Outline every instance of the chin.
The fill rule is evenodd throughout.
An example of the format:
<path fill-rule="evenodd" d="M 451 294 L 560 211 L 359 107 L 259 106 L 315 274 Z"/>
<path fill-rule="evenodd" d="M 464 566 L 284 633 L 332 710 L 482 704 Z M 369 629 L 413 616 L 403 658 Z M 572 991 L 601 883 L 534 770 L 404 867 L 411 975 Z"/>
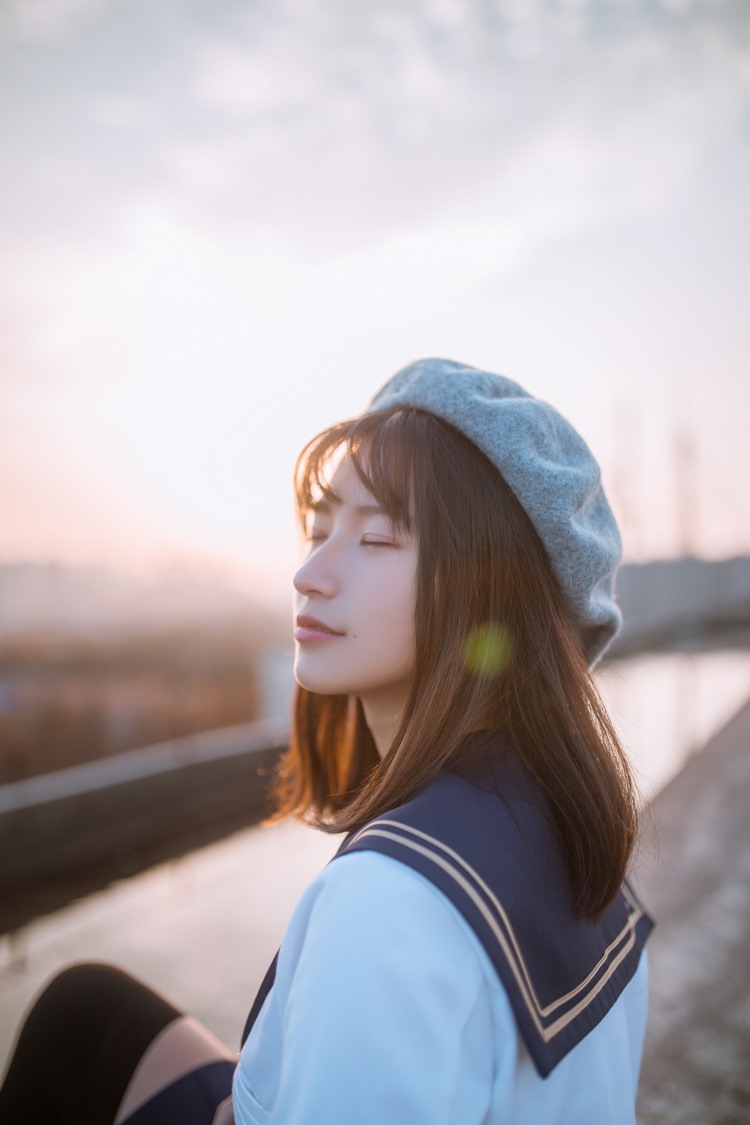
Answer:
<path fill-rule="evenodd" d="M 351 685 L 332 678 L 307 673 L 303 670 L 295 668 L 294 677 L 298 686 L 311 693 L 322 695 L 349 695 L 353 690 Z"/>

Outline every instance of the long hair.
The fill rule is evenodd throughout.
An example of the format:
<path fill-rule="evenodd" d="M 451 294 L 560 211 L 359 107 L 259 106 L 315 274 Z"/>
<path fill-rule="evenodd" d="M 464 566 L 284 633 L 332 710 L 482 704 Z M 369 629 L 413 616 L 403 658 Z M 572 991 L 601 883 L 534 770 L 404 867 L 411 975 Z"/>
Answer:
<path fill-rule="evenodd" d="M 625 876 L 637 829 L 636 797 L 627 759 L 592 680 L 575 621 L 538 534 L 499 471 L 477 447 L 450 424 L 415 408 L 394 408 L 338 424 L 314 437 L 299 456 L 294 477 L 301 521 L 321 494 L 337 499 L 325 476 L 333 455 L 342 449 L 362 482 L 397 526 L 417 536 L 418 552 L 415 604 L 415 667 L 406 703 L 389 751 L 380 759 L 356 697 L 319 695 L 297 687 L 290 747 L 278 766 L 274 789 L 278 817 L 292 814 L 330 832 L 351 831 L 406 800 L 444 769 L 460 766 L 463 743 L 471 730 L 499 727 L 545 796 L 571 883 L 573 906 L 581 916 L 596 919 L 614 898 Z"/>

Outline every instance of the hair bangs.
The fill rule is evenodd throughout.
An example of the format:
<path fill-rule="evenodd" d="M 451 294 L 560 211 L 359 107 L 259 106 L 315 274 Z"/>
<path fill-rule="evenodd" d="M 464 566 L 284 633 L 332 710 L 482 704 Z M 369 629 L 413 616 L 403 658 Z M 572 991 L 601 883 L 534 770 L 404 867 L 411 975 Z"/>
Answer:
<path fill-rule="evenodd" d="M 302 450 L 295 469 L 295 488 L 299 515 L 301 520 L 323 500 L 341 502 L 331 482 L 334 469 L 342 458 L 347 457 L 363 486 L 375 499 L 395 525 L 411 534 L 414 526 L 414 485 L 417 459 L 424 436 L 421 432 L 419 412 L 412 409 L 395 408 L 390 411 L 370 413 L 336 425 L 320 433 Z"/>

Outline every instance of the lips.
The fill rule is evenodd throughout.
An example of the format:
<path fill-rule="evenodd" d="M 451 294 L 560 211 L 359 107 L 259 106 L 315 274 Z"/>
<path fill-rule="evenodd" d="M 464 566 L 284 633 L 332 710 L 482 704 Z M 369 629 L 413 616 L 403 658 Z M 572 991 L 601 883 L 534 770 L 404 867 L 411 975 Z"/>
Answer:
<path fill-rule="evenodd" d="M 329 637 L 342 636 L 343 634 L 331 628 L 319 620 L 309 615 L 303 614 L 297 615 L 297 624 L 298 628 L 295 631 L 295 639 L 300 640 L 310 640 L 325 637 Z"/>

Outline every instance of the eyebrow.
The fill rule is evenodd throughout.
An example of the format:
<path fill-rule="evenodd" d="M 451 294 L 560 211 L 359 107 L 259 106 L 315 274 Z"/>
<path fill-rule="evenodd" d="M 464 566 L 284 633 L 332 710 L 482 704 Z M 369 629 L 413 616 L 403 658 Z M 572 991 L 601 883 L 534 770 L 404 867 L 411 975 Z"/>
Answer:
<path fill-rule="evenodd" d="M 343 502 L 336 500 L 332 500 L 323 499 L 312 503 L 309 510 L 312 514 L 319 513 L 326 513 L 331 511 L 332 507 L 341 507 Z M 355 513 L 364 515 L 377 514 L 388 515 L 380 504 L 374 504 L 364 504 L 355 506 Z"/>

